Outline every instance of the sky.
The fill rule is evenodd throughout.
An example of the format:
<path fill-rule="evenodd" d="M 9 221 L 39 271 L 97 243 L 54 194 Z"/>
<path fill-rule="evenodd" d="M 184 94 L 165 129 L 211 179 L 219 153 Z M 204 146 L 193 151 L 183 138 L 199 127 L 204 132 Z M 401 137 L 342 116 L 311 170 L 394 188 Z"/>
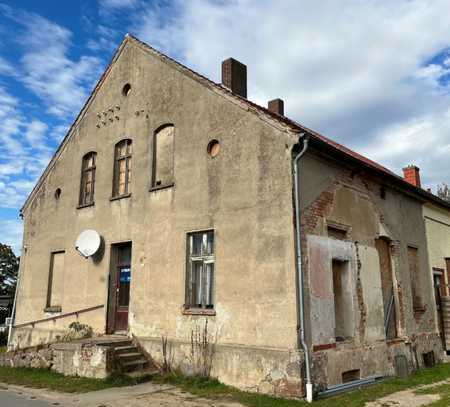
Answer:
<path fill-rule="evenodd" d="M 400 174 L 403 167 L 412 163 L 420 167 L 423 187 L 435 189 L 438 184 L 450 182 L 450 0 L 445 0 L 250 0 L 175 0 L 171 1 L 131 0 L 0 0 L 0 242 L 11 245 L 16 253 L 20 254 L 22 227 L 19 210 L 126 33 L 130 33 L 216 82 L 220 82 L 221 61 L 232 56 L 248 66 L 248 98 L 262 105 L 275 98 L 284 98 L 287 116 L 379 162 Z"/>

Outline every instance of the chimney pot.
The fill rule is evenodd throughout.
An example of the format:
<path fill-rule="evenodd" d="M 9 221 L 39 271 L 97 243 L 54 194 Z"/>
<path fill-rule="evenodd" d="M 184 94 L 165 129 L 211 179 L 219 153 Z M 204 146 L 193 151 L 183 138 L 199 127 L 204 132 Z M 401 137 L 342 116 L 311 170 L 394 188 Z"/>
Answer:
<path fill-rule="evenodd" d="M 230 58 L 222 62 L 222 84 L 231 90 L 232 92 L 245 98 L 247 98 L 247 66 L 232 58 Z"/>
<path fill-rule="evenodd" d="M 408 166 L 404 168 L 403 169 L 403 173 L 405 181 L 415 186 L 420 188 L 421 187 L 420 174 L 420 170 L 417 166 L 411 165 Z"/>
<path fill-rule="evenodd" d="M 284 101 L 281 99 L 277 98 L 268 102 L 268 110 L 279 115 L 284 116 Z"/>

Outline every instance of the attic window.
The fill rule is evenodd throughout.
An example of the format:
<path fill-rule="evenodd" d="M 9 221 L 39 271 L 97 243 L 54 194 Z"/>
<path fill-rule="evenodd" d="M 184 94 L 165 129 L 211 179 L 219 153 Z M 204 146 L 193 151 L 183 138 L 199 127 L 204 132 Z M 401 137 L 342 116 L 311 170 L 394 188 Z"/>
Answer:
<path fill-rule="evenodd" d="M 386 200 L 386 189 L 385 187 L 381 187 L 380 190 L 380 198 L 384 200 L 385 198 Z"/>
<path fill-rule="evenodd" d="M 218 140 L 214 139 L 208 143 L 207 150 L 208 155 L 212 158 L 216 157 L 219 153 L 220 149 L 220 144 Z"/>
<path fill-rule="evenodd" d="M 128 83 L 126 83 L 123 87 L 122 92 L 123 96 L 128 96 L 130 94 L 131 90 L 131 85 Z"/>
<path fill-rule="evenodd" d="M 60 198 L 61 194 L 61 192 L 62 192 L 60 188 L 57 188 L 55 191 L 54 195 L 55 199 L 59 200 L 58 199 Z"/>

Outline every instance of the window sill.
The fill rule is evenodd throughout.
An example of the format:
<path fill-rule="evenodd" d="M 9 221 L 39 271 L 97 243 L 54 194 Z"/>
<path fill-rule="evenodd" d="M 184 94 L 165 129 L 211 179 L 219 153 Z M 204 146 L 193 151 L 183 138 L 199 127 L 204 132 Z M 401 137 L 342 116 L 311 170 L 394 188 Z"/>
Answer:
<path fill-rule="evenodd" d="M 174 187 L 175 184 L 174 183 L 171 183 L 167 184 L 154 186 L 149 189 L 149 192 L 151 192 L 166 189 Z"/>
<path fill-rule="evenodd" d="M 62 311 L 62 307 L 60 306 L 51 306 L 44 308 L 44 312 L 49 313 L 60 313 Z"/>
<path fill-rule="evenodd" d="M 126 194 L 117 196 L 115 196 L 112 197 L 108 200 L 113 201 L 118 200 L 131 197 L 131 193 Z"/>
<path fill-rule="evenodd" d="M 83 209 L 81 208 L 91 207 L 95 205 L 95 202 L 90 202 L 92 203 L 81 204 L 77 206 L 77 209 Z"/>
<path fill-rule="evenodd" d="M 189 308 L 187 309 L 183 309 L 183 315 L 190 315 L 209 316 L 214 316 L 216 315 L 216 311 L 213 309 L 190 308 Z"/>

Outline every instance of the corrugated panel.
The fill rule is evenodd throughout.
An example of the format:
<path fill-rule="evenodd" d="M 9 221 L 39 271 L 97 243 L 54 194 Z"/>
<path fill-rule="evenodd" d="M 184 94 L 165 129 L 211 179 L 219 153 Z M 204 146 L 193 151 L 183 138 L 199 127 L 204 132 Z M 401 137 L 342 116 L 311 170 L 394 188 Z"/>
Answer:
<path fill-rule="evenodd" d="M 442 296 L 441 299 L 442 315 L 445 340 L 446 350 L 450 350 L 450 297 L 448 296 Z"/>

